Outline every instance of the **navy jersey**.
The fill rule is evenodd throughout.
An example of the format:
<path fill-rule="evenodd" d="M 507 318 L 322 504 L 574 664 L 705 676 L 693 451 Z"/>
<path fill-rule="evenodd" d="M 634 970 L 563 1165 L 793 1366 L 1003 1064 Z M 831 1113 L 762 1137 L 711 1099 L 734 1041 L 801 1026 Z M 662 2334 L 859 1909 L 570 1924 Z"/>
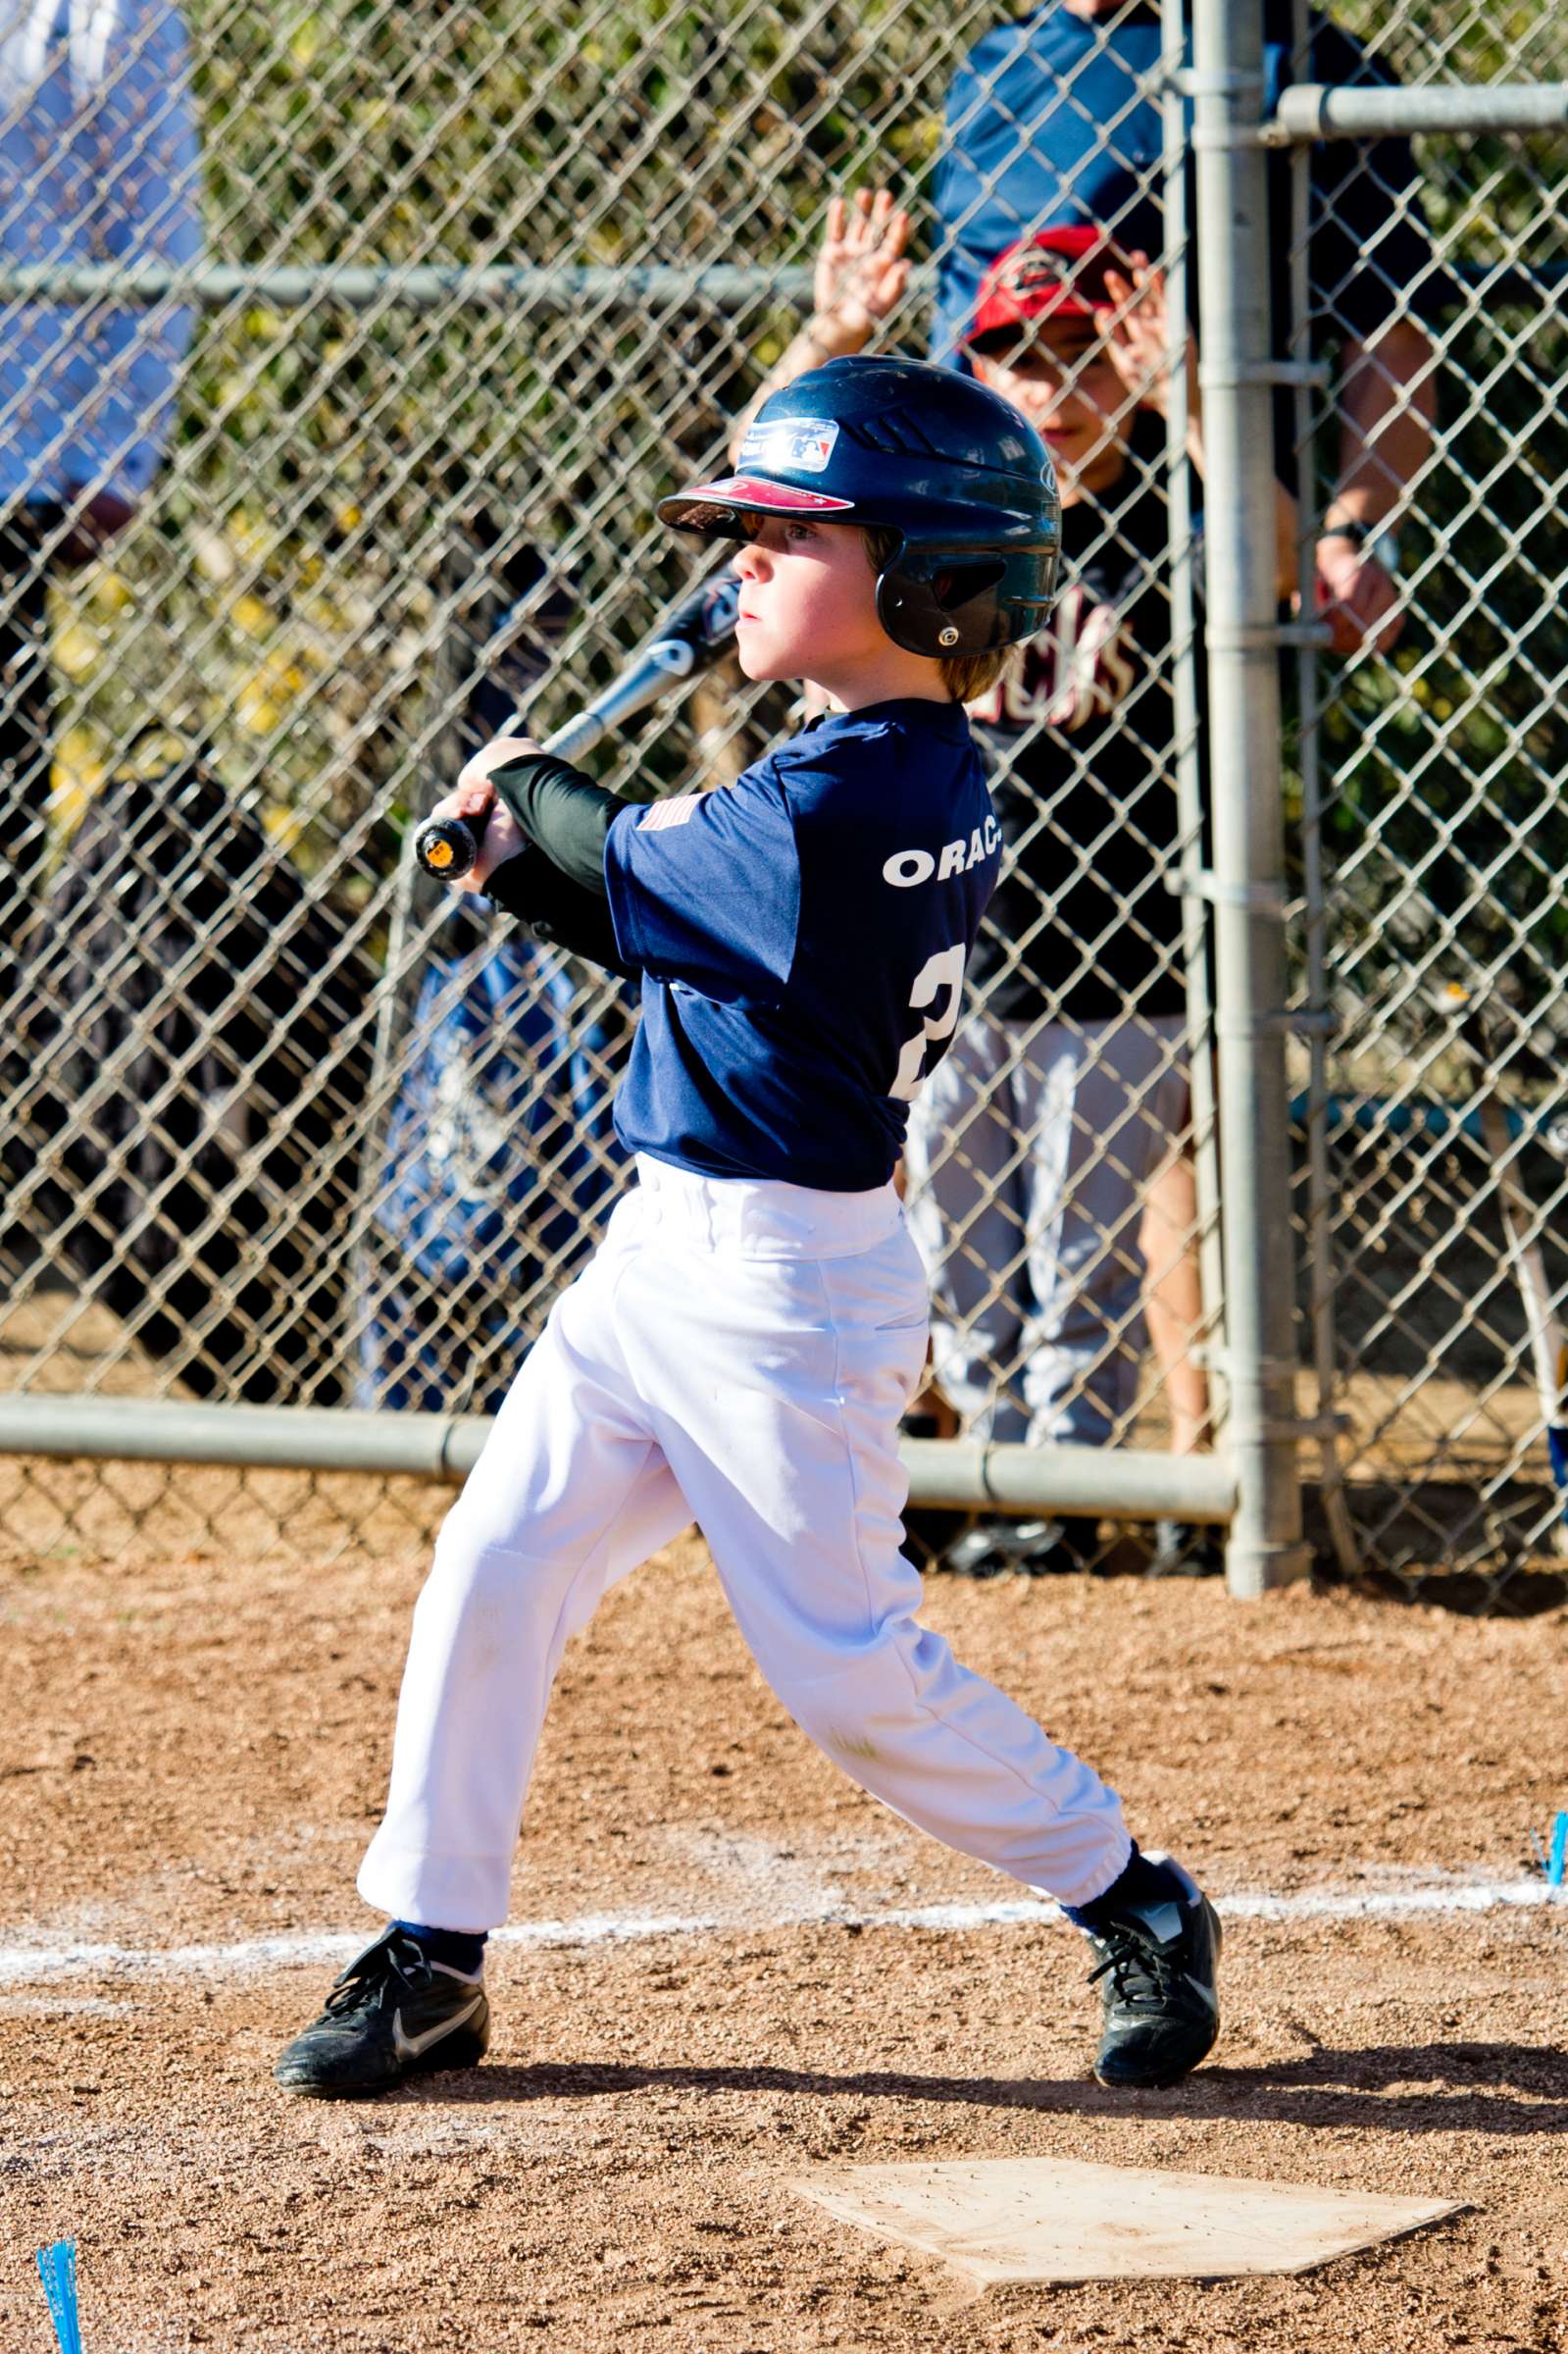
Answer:
<path fill-rule="evenodd" d="M 833 1191 L 867 1191 L 888 1181 L 901 1150 L 909 1102 L 949 1041 L 959 1016 L 965 960 L 998 875 L 1001 836 L 966 716 L 958 706 L 908 698 L 820 719 L 747 770 L 733 787 L 623 811 L 606 838 L 605 874 L 618 944 L 625 958 L 643 967 L 642 1019 L 616 1107 L 616 1129 L 628 1148 L 705 1175 L 779 1180 Z"/>

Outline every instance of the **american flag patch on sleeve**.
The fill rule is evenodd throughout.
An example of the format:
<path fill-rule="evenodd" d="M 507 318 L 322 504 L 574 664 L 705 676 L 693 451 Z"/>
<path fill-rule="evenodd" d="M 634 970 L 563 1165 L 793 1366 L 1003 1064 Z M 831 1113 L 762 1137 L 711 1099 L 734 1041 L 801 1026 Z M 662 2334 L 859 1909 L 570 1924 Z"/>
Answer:
<path fill-rule="evenodd" d="M 695 793 L 687 793 L 655 802 L 648 807 L 638 821 L 638 831 L 653 831 L 683 825 L 693 815 L 701 796 Z"/>

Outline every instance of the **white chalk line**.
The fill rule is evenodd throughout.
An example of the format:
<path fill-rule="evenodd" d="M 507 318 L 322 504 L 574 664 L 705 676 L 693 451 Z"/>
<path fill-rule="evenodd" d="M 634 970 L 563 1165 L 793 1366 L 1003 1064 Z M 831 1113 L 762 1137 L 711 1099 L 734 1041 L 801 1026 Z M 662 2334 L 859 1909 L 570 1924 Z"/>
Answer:
<path fill-rule="evenodd" d="M 912 1928 L 956 1932 L 1022 1925 L 1069 1926 L 1057 1906 L 1048 1899 L 1023 1898 L 984 1904 L 954 1903 L 863 1912 L 833 1904 L 768 1919 L 754 1915 L 601 1914 L 513 1923 L 494 1931 L 492 1943 L 527 1948 L 576 1947 L 831 1926 L 859 1929 Z M 79 1976 L 174 1975 L 186 1971 L 255 1975 L 277 1969 L 343 1963 L 368 1942 L 367 1934 L 316 1932 L 165 1948 L 138 1948 L 108 1942 L 25 1940 L 0 1947 L 0 1989 Z M 1392 1890 L 1322 1890 L 1292 1894 L 1238 1893 L 1214 1899 L 1222 1918 L 1238 1920 L 1385 1920 L 1568 1907 L 1568 1886 L 1552 1887 L 1540 1877 L 1511 1881 L 1441 1882 Z"/>

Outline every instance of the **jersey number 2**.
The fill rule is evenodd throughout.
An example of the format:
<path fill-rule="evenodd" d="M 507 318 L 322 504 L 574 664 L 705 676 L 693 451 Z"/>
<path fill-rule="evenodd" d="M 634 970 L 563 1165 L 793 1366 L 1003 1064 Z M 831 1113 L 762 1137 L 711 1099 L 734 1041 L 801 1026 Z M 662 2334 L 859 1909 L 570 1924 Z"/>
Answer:
<path fill-rule="evenodd" d="M 961 942 L 932 955 L 915 978 L 909 1001 L 911 1008 L 918 1011 L 936 1002 L 936 1011 L 926 1014 L 921 1030 L 903 1044 L 890 1096 L 894 1100 L 913 1102 L 924 1075 L 928 1046 L 950 1038 L 956 1026 L 962 994 L 966 948 Z"/>

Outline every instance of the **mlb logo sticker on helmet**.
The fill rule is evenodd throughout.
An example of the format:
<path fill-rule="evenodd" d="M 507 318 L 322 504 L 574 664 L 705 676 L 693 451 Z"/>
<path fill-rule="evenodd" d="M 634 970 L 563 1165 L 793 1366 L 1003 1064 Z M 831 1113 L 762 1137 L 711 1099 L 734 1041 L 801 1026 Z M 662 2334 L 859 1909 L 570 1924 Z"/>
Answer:
<path fill-rule="evenodd" d="M 827 470 L 840 428 L 831 420 L 808 418 L 754 423 L 743 439 L 738 460 L 741 470 L 817 474 Z"/>

